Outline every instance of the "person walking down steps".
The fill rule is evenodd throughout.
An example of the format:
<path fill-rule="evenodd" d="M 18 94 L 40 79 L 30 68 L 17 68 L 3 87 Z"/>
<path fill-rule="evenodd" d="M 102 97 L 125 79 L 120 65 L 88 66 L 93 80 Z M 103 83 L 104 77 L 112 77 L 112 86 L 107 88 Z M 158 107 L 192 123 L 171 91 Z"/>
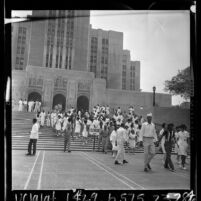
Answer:
<path fill-rule="evenodd" d="M 68 118 L 67 123 L 64 125 L 66 126 L 61 129 L 64 131 L 64 153 L 66 150 L 66 145 L 69 153 L 70 152 L 71 152 L 70 148 L 71 142 L 71 136 L 73 131 L 72 124 L 72 119 L 70 118 Z"/>

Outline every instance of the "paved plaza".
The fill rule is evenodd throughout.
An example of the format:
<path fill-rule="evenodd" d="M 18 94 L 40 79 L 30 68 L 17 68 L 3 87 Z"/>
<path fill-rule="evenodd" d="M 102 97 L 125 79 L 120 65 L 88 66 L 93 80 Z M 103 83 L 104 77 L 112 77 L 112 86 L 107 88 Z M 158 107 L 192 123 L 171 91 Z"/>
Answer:
<path fill-rule="evenodd" d="M 181 170 L 176 163 L 176 155 L 172 156 L 176 172 L 171 172 L 163 168 L 162 161 L 162 154 L 157 154 L 151 163 L 152 169 L 151 171 L 147 173 L 143 171 L 143 153 L 136 153 L 135 155 L 128 153 L 126 154 L 126 158 L 129 162 L 128 164 L 120 165 L 115 165 L 111 153 L 104 154 L 100 152 L 90 152 L 74 151 L 70 153 L 61 151 L 56 151 L 38 150 L 36 156 L 25 156 L 26 150 L 12 150 L 12 189 L 15 190 L 62 190 L 76 189 L 99 190 L 144 190 L 151 189 L 190 189 L 190 159 L 187 160 L 187 170 Z"/>

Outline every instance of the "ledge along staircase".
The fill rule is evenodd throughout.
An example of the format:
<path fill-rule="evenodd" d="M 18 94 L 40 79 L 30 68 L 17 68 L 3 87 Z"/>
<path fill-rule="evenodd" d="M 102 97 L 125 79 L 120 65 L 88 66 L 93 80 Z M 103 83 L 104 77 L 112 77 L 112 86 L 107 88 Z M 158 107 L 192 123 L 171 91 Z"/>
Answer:
<path fill-rule="evenodd" d="M 12 149 L 15 150 L 27 150 L 29 141 L 30 132 L 32 125 L 32 119 L 37 115 L 33 112 L 25 112 L 13 111 L 12 114 L 11 130 L 12 132 Z M 56 134 L 51 127 L 48 127 L 44 126 L 44 128 L 40 128 L 39 131 L 39 138 L 37 142 L 37 149 L 40 150 L 58 150 L 63 151 L 64 141 L 63 136 L 56 136 Z M 96 136 L 90 136 L 86 145 L 83 145 L 81 139 L 76 139 L 71 137 L 71 150 L 74 151 L 98 151 L 98 137 Z M 143 153 L 143 148 L 136 148 L 134 153 Z M 157 149 L 156 149 L 157 153 L 162 153 Z M 100 143 L 100 152 L 102 149 L 102 147 Z M 125 146 L 126 152 L 128 148 Z"/>

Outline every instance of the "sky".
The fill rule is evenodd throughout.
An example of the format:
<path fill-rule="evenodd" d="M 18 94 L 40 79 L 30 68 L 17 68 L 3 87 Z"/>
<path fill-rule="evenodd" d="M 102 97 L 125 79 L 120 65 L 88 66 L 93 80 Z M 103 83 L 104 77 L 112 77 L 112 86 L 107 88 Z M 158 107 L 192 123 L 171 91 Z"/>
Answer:
<path fill-rule="evenodd" d="M 169 80 L 176 75 L 178 71 L 190 66 L 190 15 L 189 11 L 136 11 L 132 10 L 118 11 L 111 11 L 107 10 L 100 11 L 92 10 L 90 13 L 90 23 L 92 24 L 92 28 L 98 29 L 118 31 L 119 32 L 123 32 L 123 48 L 129 50 L 131 55 L 131 60 L 136 60 L 140 61 L 141 67 L 141 83 L 140 83 L 142 91 L 147 92 L 151 92 L 154 85 L 157 93 L 168 93 L 163 90 L 165 80 Z M 172 96 L 172 104 L 175 105 L 182 103 L 183 99 L 178 96 Z M 30 10 L 11 13 L 15 16 L 23 17 L 24 15 L 31 14 Z"/>

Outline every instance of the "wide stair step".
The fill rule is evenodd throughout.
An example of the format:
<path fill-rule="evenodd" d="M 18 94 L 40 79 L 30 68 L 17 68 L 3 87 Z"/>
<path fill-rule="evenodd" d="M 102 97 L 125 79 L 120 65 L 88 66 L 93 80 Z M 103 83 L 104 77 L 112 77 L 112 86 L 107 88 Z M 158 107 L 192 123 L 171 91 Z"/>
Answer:
<path fill-rule="evenodd" d="M 12 149 L 15 150 L 27 150 L 29 141 L 29 133 L 31 129 L 32 124 L 32 120 L 35 116 L 35 112 L 22 112 L 14 111 L 16 112 L 12 112 Z M 52 128 L 44 127 L 45 128 L 40 128 L 39 133 L 39 138 L 37 142 L 37 149 L 40 150 L 58 150 L 63 151 L 64 141 L 64 140 L 63 136 L 56 136 L 55 132 L 53 132 Z M 93 136 L 90 136 L 87 144 L 83 145 L 81 139 L 75 139 L 74 137 L 74 141 L 71 137 L 71 150 L 74 151 L 98 151 L 98 138 Z M 142 148 L 138 148 L 134 151 L 137 153 L 143 153 L 144 149 Z M 102 147 L 100 143 L 100 150 L 102 150 Z M 125 146 L 126 151 L 129 149 Z M 156 152 L 159 153 L 161 152 Z"/>

